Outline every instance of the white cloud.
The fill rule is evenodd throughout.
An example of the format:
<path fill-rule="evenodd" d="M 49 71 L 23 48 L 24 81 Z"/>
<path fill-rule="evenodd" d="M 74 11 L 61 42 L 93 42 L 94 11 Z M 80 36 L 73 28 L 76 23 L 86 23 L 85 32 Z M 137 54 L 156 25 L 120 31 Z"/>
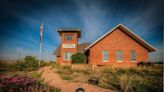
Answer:
<path fill-rule="evenodd" d="M 40 56 L 39 51 L 40 50 L 35 50 L 27 49 L 20 47 L 14 49 L 13 50 L 5 51 L 0 51 L 0 59 L 11 60 L 16 60 L 21 59 L 28 55 L 30 55 L 31 57 L 31 55 L 34 56 L 35 56 L 39 59 Z M 52 51 L 50 51 L 43 49 L 42 51 L 42 55 L 41 59 L 48 60 L 54 60 L 55 58 L 54 54 L 53 56 L 51 52 Z"/>
<path fill-rule="evenodd" d="M 84 39 L 81 40 L 87 41 L 86 40 L 86 39 L 90 41 L 96 40 L 94 39 L 98 37 L 101 35 L 102 35 L 103 31 L 102 30 L 104 26 L 105 28 L 105 24 L 103 22 L 103 18 L 105 17 L 106 13 L 102 8 L 101 5 L 97 5 L 98 3 L 91 2 L 86 4 L 85 2 L 79 1 L 75 1 L 76 4 L 78 8 L 78 12 L 83 23 L 83 27 L 82 34 Z"/>
<path fill-rule="evenodd" d="M 158 50 L 149 54 L 149 61 L 152 62 L 160 62 L 158 61 L 162 62 L 161 61 L 163 62 L 163 47 L 161 46 L 156 49 Z"/>
<path fill-rule="evenodd" d="M 138 9 L 139 10 L 135 11 L 135 15 L 130 16 L 126 17 L 124 21 L 127 25 L 128 26 L 136 30 L 132 30 L 134 31 L 141 36 L 143 36 L 147 39 L 151 38 L 157 31 L 151 29 L 153 29 L 153 28 L 158 26 L 160 24 L 159 19 L 159 14 L 154 14 L 156 13 L 160 13 L 158 12 L 157 12 L 159 7 L 156 6 L 156 2 L 154 2 L 153 5 L 151 5 L 145 9 L 144 10 Z"/>

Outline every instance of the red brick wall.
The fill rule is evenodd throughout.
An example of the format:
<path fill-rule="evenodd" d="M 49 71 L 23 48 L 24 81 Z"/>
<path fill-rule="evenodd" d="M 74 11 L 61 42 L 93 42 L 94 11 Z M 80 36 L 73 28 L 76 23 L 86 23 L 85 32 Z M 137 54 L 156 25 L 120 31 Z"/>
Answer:
<path fill-rule="evenodd" d="M 60 60 L 60 56 L 56 56 L 56 62 L 58 63 L 62 62 Z"/>
<path fill-rule="evenodd" d="M 148 59 L 148 50 L 146 49 L 138 43 L 135 41 L 130 37 L 119 29 L 117 27 L 117 29 L 108 35 L 103 39 L 90 48 L 89 59 L 89 64 L 93 64 L 106 65 L 136 65 L 137 62 L 142 61 L 147 61 Z M 102 59 L 102 50 L 108 50 L 109 52 L 109 61 L 107 62 L 103 62 Z M 122 50 L 123 56 L 123 62 L 117 62 L 117 59 L 116 54 L 117 50 Z M 130 50 L 135 50 L 136 52 L 136 62 L 131 62 L 130 57 Z"/>
<path fill-rule="evenodd" d="M 72 62 L 67 60 L 65 62 L 64 57 L 64 52 L 71 52 L 76 53 L 77 52 L 77 48 L 78 44 L 77 46 L 78 42 L 78 34 L 75 32 L 70 32 L 64 33 L 64 31 L 61 35 L 61 57 L 58 59 L 60 64 L 69 64 Z M 73 34 L 74 35 L 74 39 L 72 40 L 64 40 L 64 35 L 67 34 Z M 63 42 L 65 44 L 69 43 L 70 44 L 75 44 L 75 48 L 63 48 Z"/>

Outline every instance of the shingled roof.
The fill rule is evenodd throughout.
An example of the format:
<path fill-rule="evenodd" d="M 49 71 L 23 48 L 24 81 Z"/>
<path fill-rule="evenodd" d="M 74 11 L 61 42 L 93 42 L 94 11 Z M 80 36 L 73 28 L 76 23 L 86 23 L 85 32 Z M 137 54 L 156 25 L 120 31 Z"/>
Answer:
<path fill-rule="evenodd" d="M 53 55 L 60 56 L 61 46 L 61 44 L 59 44 L 59 45 L 55 50 L 53 53 Z"/>
<path fill-rule="evenodd" d="M 88 43 L 82 43 L 78 45 L 78 51 L 76 52 L 80 53 L 84 53 L 85 48 L 91 44 Z M 60 56 L 61 48 L 61 44 L 59 44 L 59 45 L 55 50 L 53 53 L 53 55 Z"/>

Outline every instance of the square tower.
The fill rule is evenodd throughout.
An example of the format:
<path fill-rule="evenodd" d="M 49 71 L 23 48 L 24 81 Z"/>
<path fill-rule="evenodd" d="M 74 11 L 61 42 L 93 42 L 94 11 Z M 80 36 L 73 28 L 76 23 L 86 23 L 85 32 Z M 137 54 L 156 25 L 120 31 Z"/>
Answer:
<path fill-rule="evenodd" d="M 57 30 L 61 38 L 60 53 L 60 54 L 57 58 L 57 62 L 60 63 L 69 63 L 69 65 L 72 61 L 71 60 L 71 56 L 76 53 L 77 53 L 78 43 L 78 38 L 80 38 L 81 34 L 80 30 L 78 29 L 60 29 L 58 30 Z"/>

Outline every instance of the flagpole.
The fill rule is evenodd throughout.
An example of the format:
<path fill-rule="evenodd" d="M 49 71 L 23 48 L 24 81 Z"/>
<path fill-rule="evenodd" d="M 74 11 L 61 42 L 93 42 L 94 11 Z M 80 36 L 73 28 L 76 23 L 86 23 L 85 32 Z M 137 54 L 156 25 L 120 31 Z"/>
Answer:
<path fill-rule="evenodd" d="M 39 68 L 40 66 L 41 57 L 42 51 L 42 42 L 40 42 L 40 51 L 39 62 Z"/>
<path fill-rule="evenodd" d="M 43 30 L 43 23 L 42 21 L 40 28 L 40 50 L 39 63 L 39 68 L 40 66 L 41 59 L 42 53 L 42 42 Z"/>

